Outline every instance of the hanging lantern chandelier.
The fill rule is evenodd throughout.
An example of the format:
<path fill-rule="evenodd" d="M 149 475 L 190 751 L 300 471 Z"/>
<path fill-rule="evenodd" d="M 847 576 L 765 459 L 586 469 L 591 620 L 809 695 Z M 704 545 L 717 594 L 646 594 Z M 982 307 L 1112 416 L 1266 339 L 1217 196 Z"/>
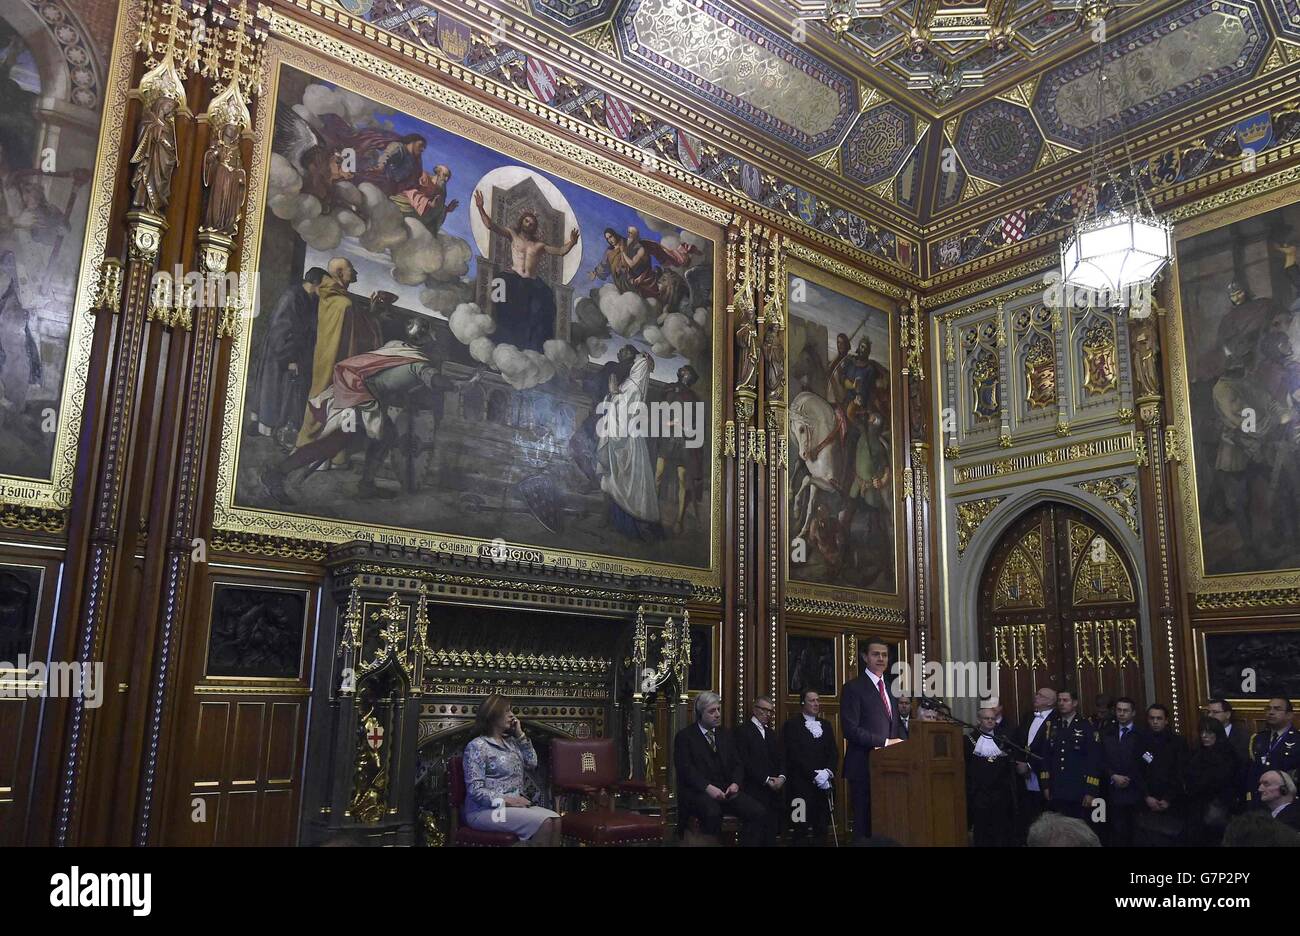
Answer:
<path fill-rule="evenodd" d="M 1152 281 L 1170 261 L 1172 256 L 1172 229 L 1168 221 L 1157 216 L 1149 197 L 1141 184 L 1121 121 L 1121 140 L 1126 165 L 1121 176 L 1108 163 L 1102 144 L 1105 94 L 1105 40 L 1098 44 L 1097 119 L 1094 133 L 1088 198 L 1074 223 L 1071 235 L 1061 249 L 1061 282 L 1077 289 L 1106 294 L 1117 302 L 1135 288 Z M 1108 185 L 1112 192 L 1111 204 L 1103 206 L 1103 191 Z"/>

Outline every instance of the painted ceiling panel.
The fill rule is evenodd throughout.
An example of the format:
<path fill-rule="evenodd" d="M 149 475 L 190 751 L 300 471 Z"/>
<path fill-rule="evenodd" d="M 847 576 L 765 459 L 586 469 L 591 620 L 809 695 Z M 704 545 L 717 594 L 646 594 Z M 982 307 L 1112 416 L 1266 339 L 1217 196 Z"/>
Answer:
<path fill-rule="evenodd" d="M 807 153 L 825 149 L 839 138 L 857 109 L 857 92 L 854 80 L 826 64 L 783 35 L 763 25 L 736 8 L 711 0 L 631 0 L 618 15 L 616 32 L 623 57 L 704 98 L 717 107 Z"/>
<path fill-rule="evenodd" d="M 962 118 L 956 146 L 970 172 L 992 181 L 1005 182 L 1032 171 L 1036 164 L 1044 142 L 1031 113 L 1027 109 L 996 98 L 977 106 Z"/>
<path fill-rule="evenodd" d="M 924 150 L 919 146 L 914 148 L 911 155 L 895 179 L 894 192 L 896 202 L 901 206 L 913 211 L 918 208 L 919 200 L 920 186 L 923 174 L 924 158 Z"/>
<path fill-rule="evenodd" d="M 940 151 L 937 180 L 935 186 L 933 211 L 939 211 L 954 206 L 959 202 L 966 184 L 967 176 L 950 141 L 945 137 L 943 141 L 943 147 Z"/>
<path fill-rule="evenodd" d="M 916 138 L 916 121 L 910 113 L 893 103 L 887 103 L 864 112 L 844 143 L 842 163 L 845 174 L 868 186 L 893 176 L 901 166 Z"/>
<path fill-rule="evenodd" d="M 992 13 L 998 6 L 981 0 L 931 0 L 926 4 L 910 0 L 904 3 L 884 3 L 882 15 L 859 17 L 849 29 L 844 40 L 877 70 L 877 75 L 898 88 L 947 70 L 983 73 L 984 79 L 956 93 L 956 101 L 972 98 L 987 82 L 1024 79 L 1045 67 L 1046 59 L 1082 38 L 1078 13 L 1074 5 L 1063 5 L 1062 0 L 1022 0 L 1006 4 L 1004 13 Z M 995 50 L 980 32 L 987 27 L 991 14 L 1007 29 L 1007 47 Z M 1157 0 L 1109 0 L 1112 13 L 1122 14 L 1159 5 Z M 818 19 L 826 6 L 813 0 L 785 0 L 800 16 Z M 948 99 L 922 87 L 920 94 L 936 106 L 946 105 Z M 977 29 L 963 20 L 977 21 L 985 26 Z M 920 38 L 922 47 L 914 47 L 913 38 Z"/>
<path fill-rule="evenodd" d="M 1300 0 L 1276 0 L 1274 8 L 1282 27 L 1281 32 L 1293 38 L 1300 38 Z"/>
<path fill-rule="evenodd" d="M 1122 128 L 1144 123 L 1194 99 L 1205 96 L 1254 74 L 1270 42 L 1263 15 L 1254 2 L 1237 3 L 1226 0 L 1194 0 L 1124 35 L 1121 42 L 1106 45 L 1106 90 L 1101 106 L 1103 138 L 1116 135 Z M 1098 126 L 1097 55 L 1081 55 L 1046 73 L 1033 102 L 1041 125 L 1049 137 L 1078 146 L 1091 145 Z"/>
<path fill-rule="evenodd" d="M 578 28 L 605 19 L 612 11 L 618 0 L 532 0 L 533 11 L 544 18 L 552 20 L 567 28 Z"/>

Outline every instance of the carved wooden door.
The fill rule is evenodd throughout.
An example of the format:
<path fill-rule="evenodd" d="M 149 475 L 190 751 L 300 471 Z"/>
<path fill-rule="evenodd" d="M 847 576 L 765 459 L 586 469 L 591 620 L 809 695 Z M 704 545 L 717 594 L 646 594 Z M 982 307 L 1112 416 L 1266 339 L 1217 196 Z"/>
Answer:
<path fill-rule="evenodd" d="M 982 573 L 979 604 L 981 659 L 999 661 L 999 685 L 1005 717 L 1014 725 L 1032 709 L 1032 697 L 1039 686 L 1079 691 L 1081 712 L 1092 717 L 1096 695 L 1131 696 L 1142 707 L 1138 596 L 1131 565 L 1112 535 L 1092 516 L 1068 505 L 1049 503 L 1029 511 L 1007 529 L 995 547 Z"/>

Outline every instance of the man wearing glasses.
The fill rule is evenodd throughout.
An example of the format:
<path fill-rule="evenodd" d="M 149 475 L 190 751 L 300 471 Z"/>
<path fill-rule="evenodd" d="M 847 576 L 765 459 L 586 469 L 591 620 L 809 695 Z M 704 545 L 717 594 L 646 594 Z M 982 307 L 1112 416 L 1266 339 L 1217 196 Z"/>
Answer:
<path fill-rule="evenodd" d="M 762 844 L 767 847 L 776 846 L 784 812 L 783 805 L 786 777 L 783 772 L 783 755 L 779 733 L 773 729 L 775 718 L 775 705 L 768 696 L 760 696 L 753 701 L 752 717 L 737 730 L 737 745 L 744 770 L 743 788 L 762 804 L 766 812 Z"/>

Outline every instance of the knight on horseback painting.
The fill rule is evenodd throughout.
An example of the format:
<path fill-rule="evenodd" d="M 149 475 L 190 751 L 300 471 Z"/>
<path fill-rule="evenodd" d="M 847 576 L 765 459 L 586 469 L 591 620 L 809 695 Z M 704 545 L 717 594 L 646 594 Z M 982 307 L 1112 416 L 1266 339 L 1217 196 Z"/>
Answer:
<path fill-rule="evenodd" d="M 800 288 L 790 290 L 790 332 L 792 399 L 789 410 L 791 460 L 788 509 L 790 538 L 789 568 L 791 581 L 874 592 L 896 593 L 893 391 L 888 350 L 891 346 L 889 316 L 878 307 L 801 276 Z"/>

